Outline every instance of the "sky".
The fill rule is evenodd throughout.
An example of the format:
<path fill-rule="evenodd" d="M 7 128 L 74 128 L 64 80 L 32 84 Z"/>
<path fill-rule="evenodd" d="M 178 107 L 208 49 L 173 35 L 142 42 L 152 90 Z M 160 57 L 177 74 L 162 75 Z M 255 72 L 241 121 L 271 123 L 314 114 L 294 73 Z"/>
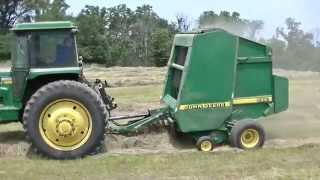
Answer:
<path fill-rule="evenodd" d="M 271 38 L 278 26 L 283 27 L 286 17 L 292 17 L 303 24 L 300 26 L 306 31 L 313 31 L 317 28 L 320 29 L 320 0 L 266 0 L 262 1 L 256 0 L 65 0 L 70 6 L 68 13 L 72 13 L 73 15 L 77 15 L 85 5 L 92 5 L 104 7 L 110 7 L 122 4 L 126 4 L 130 8 L 134 10 L 136 7 L 145 4 L 151 5 L 156 13 L 161 17 L 170 21 L 170 22 L 175 20 L 175 16 L 182 13 L 188 17 L 195 27 L 198 18 L 203 11 L 211 10 L 217 13 L 223 10 L 239 12 L 242 18 L 259 20 L 263 20 L 265 24 L 264 26 L 264 30 L 259 33 L 260 37 Z"/>

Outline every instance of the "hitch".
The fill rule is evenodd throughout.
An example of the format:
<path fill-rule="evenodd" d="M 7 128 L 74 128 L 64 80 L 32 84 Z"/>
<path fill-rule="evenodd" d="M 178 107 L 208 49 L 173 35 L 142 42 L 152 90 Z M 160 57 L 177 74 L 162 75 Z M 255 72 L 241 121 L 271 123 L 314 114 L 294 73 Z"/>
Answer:
<path fill-rule="evenodd" d="M 93 85 L 94 90 L 100 95 L 104 103 L 105 104 L 108 111 L 111 111 L 117 108 L 117 104 L 115 103 L 114 102 L 114 98 L 107 94 L 106 89 L 108 87 L 112 87 L 107 83 L 106 79 L 105 81 L 99 80 L 101 79 L 96 79 L 96 80 Z"/>
<path fill-rule="evenodd" d="M 149 110 L 148 112 L 149 113 L 130 116 L 128 116 L 110 117 L 109 120 L 115 126 L 110 126 L 108 127 L 108 131 L 112 134 L 126 134 L 131 133 L 138 132 L 138 130 L 153 123 L 170 118 L 169 108 L 167 107 L 157 109 L 153 110 Z M 125 120 L 127 119 L 132 119 L 134 120 L 130 120 L 125 124 L 120 124 L 115 121 Z"/>
<path fill-rule="evenodd" d="M 149 125 L 159 121 L 167 119 L 169 123 L 173 123 L 170 116 L 169 108 L 168 106 L 157 109 L 152 110 L 148 110 L 148 113 L 125 116 L 109 117 L 108 120 L 112 125 L 107 126 L 107 131 L 111 134 L 127 134 L 137 132 L 142 128 Z M 107 94 L 106 89 L 108 87 L 112 87 L 106 82 L 108 81 L 103 81 L 99 79 L 96 79 L 95 81 L 91 86 L 101 97 L 103 101 L 106 106 L 106 108 L 109 112 L 116 108 L 117 108 L 117 104 L 114 103 L 114 98 Z M 117 122 L 122 121 L 126 120 L 128 121 L 124 124 L 119 123 Z"/>

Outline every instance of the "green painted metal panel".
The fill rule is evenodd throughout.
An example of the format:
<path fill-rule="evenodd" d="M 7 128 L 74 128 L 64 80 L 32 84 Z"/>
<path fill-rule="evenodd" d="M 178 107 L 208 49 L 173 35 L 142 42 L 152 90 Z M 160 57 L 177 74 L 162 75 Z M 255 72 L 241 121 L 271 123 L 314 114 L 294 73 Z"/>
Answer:
<path fill-rule="evenodd" d="M 19 118 L 19 114 L 22 107 L 22 105 L 20 101 L 13 96 L 13 86 L 12 81 L 11 72 L 0 72 L 0 122 L 17 121 Z"/>
<path fill-rule="evenodd" d="M 175 40 L 174 39 L 174 44 L 177 46 L 192 46 L 194 36 L 196 35 L 193 34 L 177 34 Z"/>
<path fill-rule="evenodd" d="M 285 83 L 273 78 L 272 71 L 272 57 L 271 49 L 266 46 L 231 34 L 222 30 L 216 30 L 199 33 L 176 35 L 168 65 L 169 66 L 162 100 L 170 109 L 171 115 L 178 125 L 177 129 L 181 131 L 195 134 L 212 132 L 213 130 L 228 131 L 227 125 L 229 121 L 253 118 L 257 118 L 271 114 L 278 110 L 287 108 L 286 95 L 287 91 Z M 285 96 L 282 101 L 274 96 Z M 281 91 L 283 94 L 276 91 Z"/>
<path fill-rule="evenodd" d="M 181 111 L 176 112 L 175 117 L 180 130 L 183 132 L 190 132 L 205 131 L 217 129 L 221 127 L 231 114 L 232 110 L 229 106 L 228 108 L 212 109 L 204 109 L 198 110 L 200 109 L 190 110 L 185 112 Z"/>
<path fill-rule="evenodd" d="M 22 106 L 21 97 L 19 96 L 15 96 L 14 90 L 15 92 L 15 84 L 19 85 L 20 86 L 24 82 L 17 82 L 15 83 L 14 77 L 12 77 L 12 73 L 10 72 L 0 72 L 0 80 L 1 78 L 0 85 L 0 123 L 3 122 L 14 121 L 18 121 L 20 117 L 19 117 Z M 54 74 L 75 74 L 79 75 L 81 72 L 81 68 L 79 67 L 73 67 L 71 68 L 59 68 L 37 69 L 31 69 L 28 75 L 28 79 L 32 79 L 36 78 L 40 76 Z M 24 86 L 21 90 L 20 88 L 21 93 L 24 94 Z"/>
<path fill-rule="evenodd" d="M 176 99 L 172 98 L 170 95 L 166 95 L 166 96 L 162 98 L 162 101 L 167 104 L 168 104 L 171 109 L 175 109 L 177 107 L 177 103 Z"/>
<path fill-rule="evenodd" d="M 179 96 L 177 98 L 178 102 L 175 115 L 180 131 L 187 132 L 202 131 L 219 128 L 230 115 L 232 111 L 232 107 L 218 107 L 216 108 L 181 110 L 178 108 L 182 105 L 210 103 L 219 103 L 230 102 L 232 96 L 234 77 L 234 71 L 229 71 L 234 69 L 235 65 L 235 56 L 236 50 L 235 46 L 236 42 L 236 37 L 224 32 L 217 31 L 208 33 L 198 34 L 194 37 L 192 48 L 190 47 L 185 63 L 181 79 Z"/>
<path fill-rule="evenodd" d="M 0 95 L 2 98 L 2 104 L 9 105 L 7 106 L 12 105 L 13 105 L 12 89 L 12 84 L 5 84 L 1 83 L 0 90 Z"/>
<path fill-rule="evenodd" d="M 263 57 L 270 54 L 271 52 L 271 50 L 266 46 L 262 44 L 260 44 L 256 42 L 248 40 L 244 38 L 239 37 L 239 42 L 238 57 Z"/>
<path fill-rule="evenodd" d="M 7 122 L 15 122 L 19 120 L 20 108 L 18 108 L 14 106 L 5 106 L 1 105 L 0 108 L 0 123 Z"/>
<path fill-rule="evenodd" d="M 237 74 L 235 92 L 235 97 L 248 97 L 266 95 L 272 95 L 273 93 L 272 70 L 272 64 L 270 63 L 258 63 L 250 64 L 252 63 L 249 63 L 245 64 L 238 64 L 237 67 Z"/>
<path fill-rule="evenodd" d="M 275 107 L 275 112 L 277 112 L 277 113 L 285 110 L 288 109 L 289 99 L 288 89 L 289 83 L 288 79 L 278 76 L 274 76 L 274 85 L 275 89 L 274 94 L 275 104 L 274 109 Z"/>
<path fill-rule="evenodd" d="M 182 87 L 179 104 L 189 104 L 209 102 L 223 102 L 228 101 L 231 99 L 233 88 L 234 74 L 233 70 L 235 65 L 234 59 L 236 50 L 235 46 L 236 42 L 236 38 L 223 32 L 215 32 L 211 33 L 199 34 L 195 38 L 191 53 L 191 61 L 188 61 L 187 69 L 184 71 L 185 77 Z"/>
<path fill-rule="evenodd" d="M 15 80 L 14 76 L 13 78 L 11 72 L 0 72 L 0 80 L 1 78 L 0 85 L 0 123 L 3 122 L 14 121 L 18 121 L 20 117 L 19 117 L 21 109 L 22 109 L 22 104 L 21 99 L 24 98 L 20 96 L 16 96 L 14 92 L 15 91 L 17 90 L 18 86 L 23 86 L 23 85 L 26 81 L 27 80 L 19 81 Z M 28 75 L 27 79 L 32 79 L 36 78 L 40 76 L 54 74 L 77 74 L 77 75 L 81 73 L 81 68 L 79 67 L 75 67 L 71 68 L 59 68 L 37 69 L 31 69 L 29 74 Z M 21 87 L 18 91 L 21 91 L 22 95 L 24 94 L 25 87 Z M 17 73 L 17 69 L 13 72 Z"/>
<path fill-rule="evenodd" d="M 59 74 L 76 74 L 80 75 L 82 70 L 81 69 L 80 67 L 71 67 L 67 68 L 38 68 L 30 69 L 30 72 L 28 76 L 28 79 L 32 79 L 36 78 L 40 76 L 46 75 Z"/>
<path fill-rule="evenodd" d="M 269 114 L 274 112 L 273 111 L 273 107 L 266 103 L 261 103 L 257 104 L 253 104 L 237 105 L 233 106 L 233 110 L 232 117 L 230 117 L 234 120 L 241 120 L 256 119 L 261 117 L 264 116 L 271 115 Z M 270 112 L 269 112 L 271 108 L 272 111 Z"/>
<path fill-rule="evenodd" d="M 14 26 L 11 30 L 16 31 L 22 31 L 39 30 L 47 30 L 64 29 L 72 29 L 77 27 L 71 22 L 69 21 L 52 21 L 50 22 L 45 22 L 27 23 L 20 23 Z"/>
<path fill-rule="evenodd" d="M 17 89 L 18 86 L 22 86 L 25 81 L 21 82 L 16 81 L 12 76 L 12 72 L 0 72 L 1 83 L 0 84 L 0 123 L 3 122 L 14 121 L 18 121 L 20 117 L 19 117 L 22 106 L 21 97 L 19 96 L 15 96 L 14 90 Z M 70 68 L 58 68 L 36 69 L 31 69 L 29 73 L 27 75 L 27 79 L 33 79 L 39 77 L 39 76 L 57 74 L 75 74 L 79 75 L 81 72 L 81 68 L 79 67 L 74 67 Z M 24 94 L 24 88 L 26 87 L 20 87 L 22 88 L 18 90 L 23 94 Z M 15 70 L 15 73 L 17 73 L 17 70 Z M 13 85 L 17 84 L 17 86 Z"/>
<path fill-rule="evenodd" d="M 268 47 L 264 45 L 254 42 L 248 40 L 243 38 L 239 38 L 239 45 L 237 59 L 236 77 L 234 95 L 235 98 L 247 97 L 268 96 L 273 96 L 273 87 L 272 65 L 271 54 Z M 240 120 L 243 119 L 255 119 L 267 115 L 274 112 L 270 102 L 264 102 L 260 103 L 249 104 L 245 103 L 237 105 L 234 105 L 233 110 L 232 119 Z"/>
<path fill-rule="evenodd" d="M 9 71 L 6 71 L 0 72 L 0 77 L 11 77 L 11 71 L 7 70 Z"/>

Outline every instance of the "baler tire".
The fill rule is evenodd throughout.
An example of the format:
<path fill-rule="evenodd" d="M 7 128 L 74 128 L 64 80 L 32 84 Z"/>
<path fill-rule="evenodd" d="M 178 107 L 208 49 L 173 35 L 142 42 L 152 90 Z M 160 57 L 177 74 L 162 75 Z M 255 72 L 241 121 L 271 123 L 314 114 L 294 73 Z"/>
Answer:
<path fill-rule="evenodd" d="M 56 81 L 45 85 L 33 94 L 29 101 L 28 101 L 23 114 L 23 122 L 27 140 L 29 140 L 35 152 L 50 158 L 57 159 L 73 159 L 83 157 L 90 154 L 95 154 L 101 147 L 104 143 L 107 114 L 105 106 L 98 94 L 92 89 L 86 85 L 76 81 L 63 80 L 65 81 Z M 73 112 L 78 118 L 82 120 L 81 122 L 88 122 L 84 127 L 89 130 L 84 133 L 76 124 L 72 124 L 72 122 L 78 122 L 77 118 L 70 120 L 68 127 L 72 127 L 71 131 L 69 128 L 70 134 L 64 136 L 77 134 L 81 138 L 75 142 L 79 143 L 75 145 L 67 145 L 65 150 L 63 144 L 55 144 L 46 132 L 48 130 L 43 127 L 45 123 L 43 119 L 47 118 L 46 113 L 51 113 L 50 111 L 56 112 L 50 108 L 61 101 L 68 104 L 61 107 L 71 106 L 67 103 L 78 102 L 77 106 L 72 106 L 76 112 Z M 62 111 L 59 107 L 57 111 L 60 119 L 51 120 L 56 123 L 63 121 L 66 116 L 64 114 L 61 121 L 59 110 Z M 58 135 L 58 126 L 48 126 L 46 127 L 55 127 Z M 77 116 L 83 112 L 87 116 Z M 60 138 L 66 138 L 59 133 Z M 46 122 L 48 124 L 51 114 Z M 68 109 L 63 112 L 68 112 L 71 110 Z M 65 130 L 61 130 L 63 133 Z"/>
<path fill-rule="evenodd" d="M 199 151 L 208 152 L 212 151 L 214 147 L 214 143 L 211 137 L 209 136 L 203 136 L 201 137 L 197 140 L 197 141 L 196 145 Z"/>
<path fill-rule="evenodd" d="M 242 122 L 240 121 L 233 126 L 229 137 L 229 142 L 232 147 L 235 147 L 246 150 L 253 149 L 261 148 L 264 144 L 265 140 L 265 132 L 263 127 L 259 124 L 255 122 L 251 121 L 244 121 Z M 245 144 L 245 137 L 246 133 L 254 137 L 251 139 L 249 139 L 248 144 Z"/>

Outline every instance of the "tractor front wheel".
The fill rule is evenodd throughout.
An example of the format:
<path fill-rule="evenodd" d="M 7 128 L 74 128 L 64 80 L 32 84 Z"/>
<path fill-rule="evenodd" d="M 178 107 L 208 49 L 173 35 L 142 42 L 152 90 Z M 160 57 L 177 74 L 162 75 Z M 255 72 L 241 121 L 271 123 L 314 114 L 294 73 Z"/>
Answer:
<path fill-rule="evenodd" d="M 94 152 L 100 147 L 104 139 L 105 128 L 107 115 L 105 107 L 101 99 L 97 93 L 86 85 L 75 81 L 56 81 L 42 87 L 31 97 L 26 106 L 23 116 L 24 125 L 26 133 L 32 144 L 39 152 L 51 158 L 60 159 L 69 159 L 81 157 Z"/>

